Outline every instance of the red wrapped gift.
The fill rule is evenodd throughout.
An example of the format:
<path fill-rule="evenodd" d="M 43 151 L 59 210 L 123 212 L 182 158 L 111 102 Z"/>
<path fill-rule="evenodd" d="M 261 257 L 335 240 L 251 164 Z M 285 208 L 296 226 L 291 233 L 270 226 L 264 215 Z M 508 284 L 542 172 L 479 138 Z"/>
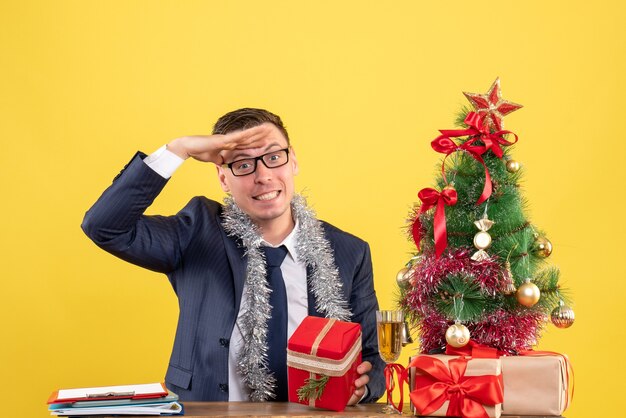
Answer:
<path fill-rule="evenodd" d="M 326 409 L 338 411 L 343 411 L 355 389 L 354 382 L 358 376 L 356 369 L 361 362 L 361 329 L 360 324 L 340 321 L 333 319 L 307 316 L 289 339 L 287 354 L 289 397 L 289 401 Z"/>
<path fill-rule="evenodd" d="M 463 348 L 446 347 L 446 354 L 463 355 L 481 358 L 500 358 L 501 362 L 504 388 L 504 398 L 502 406 L 502 413 L 507 415 L 560 416 L 567 408 L 571 399 L 569 395 L 570 380 L 572 384 L 572 398 L 573 396 L 573 369 L 567 356 L 556 352 L 527 350 L 520 351 L 518 356 L 508 356 L 493 348 L 471 341 Z"/>
<path fill-rule="evenodd" d="M 441 355 L 420 355 L 412 358 L 409 365 L 410 381 L 410 396 L 412 405 L 415 409 L 416 414 L 438 416 L 456 416 L 466 418 L 496 418 L 500 417 L 503 398 L 503 388 L 500 359 L 492 359 L 472 358 Z"/>

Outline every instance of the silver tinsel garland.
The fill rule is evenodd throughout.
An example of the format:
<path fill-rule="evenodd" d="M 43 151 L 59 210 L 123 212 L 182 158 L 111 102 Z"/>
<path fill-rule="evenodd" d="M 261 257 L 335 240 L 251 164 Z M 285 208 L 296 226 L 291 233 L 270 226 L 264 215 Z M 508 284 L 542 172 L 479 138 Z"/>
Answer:
<path fill-rule="evenodd" d="M 266 278 L 266 264 L 264 256 L 259 248 L 263 240 L 258 228 L 251 220 L 235 203 L 231 196 L 224 199 L 223 225 L 228 235 L 240 239 L 244 246 L 247 259 L 245 297 L 248 303 L 239 323 L 244 343 L 238 358 L 238 371 L 242 375 L 244 383 L 250 388 L 250 401 L 265 401 L 274 397 L 275 379 L 268 367 L 267 322 L 271 315 L 271 307 L 269 303 L 270 290 Z M 310 270 L 311 274 L 308 278 L 311 284 L 311 288 L 316 300 L 316 309 L 327 317 L 345 321 L 350 321 L 351 313 L 341 291 L 342 287 L 330 244 L 325 237 L 321 223 L 316 219 L 314 211 L 308 207 L 304 198 L 296 194 L 291 202 L 292 214 L 299 224 L 296 246 L 298 256 Z"/>

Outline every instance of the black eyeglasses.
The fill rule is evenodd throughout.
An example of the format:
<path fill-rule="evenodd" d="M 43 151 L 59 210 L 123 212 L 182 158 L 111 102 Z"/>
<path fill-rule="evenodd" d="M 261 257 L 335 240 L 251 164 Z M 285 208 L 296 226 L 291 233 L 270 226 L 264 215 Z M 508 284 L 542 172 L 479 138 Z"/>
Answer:
<path fill-rule="evenodd" d="M 234 176 L 245 176 L 254 173 L 257 167 L 257 161 L 261 160 L 267 168 L 273 169 L 287 164 L 289 160 L 289 152 L 288 148 L 285 148 L 267 153 L 257 157 L 242 159 L 225 164 L 222 166 L 226 166 L 230 169 Z"/>

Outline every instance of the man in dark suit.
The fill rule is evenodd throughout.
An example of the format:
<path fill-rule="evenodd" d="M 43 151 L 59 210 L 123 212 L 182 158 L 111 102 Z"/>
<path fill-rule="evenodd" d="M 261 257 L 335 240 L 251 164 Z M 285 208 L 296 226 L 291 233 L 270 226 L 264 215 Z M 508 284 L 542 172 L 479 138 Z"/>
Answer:
<path fill-rule="evenodd" d="M 188 136 L 175 139 L 150 156 L 138 153 L 86 214 L 81 228 L 98 246 L 127 261 L 167 275 L 179 299 L 180 315 L 172 354 L 166 376 L 166 384 L 184 400 L 230 401 L 243 400 L 286 400 L 285 370 L 273 370 L 272 361 L 284 363 L 284 346 L 282 357 L 271 347 L 277 314 L 287 310 L 285 325 L 290 335 L 306 315 L 334 317 L 360 323 L 362 327 L 363 361 L 358 367 L 354 393 L 348 404 L 376 401 L 384 392 L 383 363 L 377 352 L 375 311 L 378 307 L 373 285 L 371 258 L 367 243 L 324 222 L 315 219 L 302 198 L 294 193 L 294 177 L 298 171 L 298 163 L 287 133 L 279 117 L 265 110 L 247 108 L 228 113 L 218 120 L 211 136 Z M 189 157 L 216 165 L 221 186 L 229 195 L 224 205 L 203 197 L 195 197 L 175 216 L 148 216 L 143 213 L 158 195 L 176 168 Z M 278 265 L 285 302 L 273 300 L 278 290 L 269 290 L 265 273 L 270 267 L 262 253 L 274 248 L 284 248 Z"/>

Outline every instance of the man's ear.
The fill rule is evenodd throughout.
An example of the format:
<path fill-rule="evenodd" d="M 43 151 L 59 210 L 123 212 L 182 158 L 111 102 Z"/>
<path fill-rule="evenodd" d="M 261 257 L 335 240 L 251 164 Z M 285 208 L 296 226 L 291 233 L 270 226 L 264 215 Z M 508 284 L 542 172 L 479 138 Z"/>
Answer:
<path fill-rule="evenodd" d="M 223 168 L 220 166 L 216 165 L 218 177 L 221 186 L 224 192 L 230 193 L 230 189 L 226 181 L 226 175 Z"/>
<path fill-rule="evenodd" d="M 293 147 L 290 147 L 290 161 L 292 165 L 293 174 L 296 175 L 299 173 L 299 167 L 297 161 L 295 150 L 294 151 Z"/>

